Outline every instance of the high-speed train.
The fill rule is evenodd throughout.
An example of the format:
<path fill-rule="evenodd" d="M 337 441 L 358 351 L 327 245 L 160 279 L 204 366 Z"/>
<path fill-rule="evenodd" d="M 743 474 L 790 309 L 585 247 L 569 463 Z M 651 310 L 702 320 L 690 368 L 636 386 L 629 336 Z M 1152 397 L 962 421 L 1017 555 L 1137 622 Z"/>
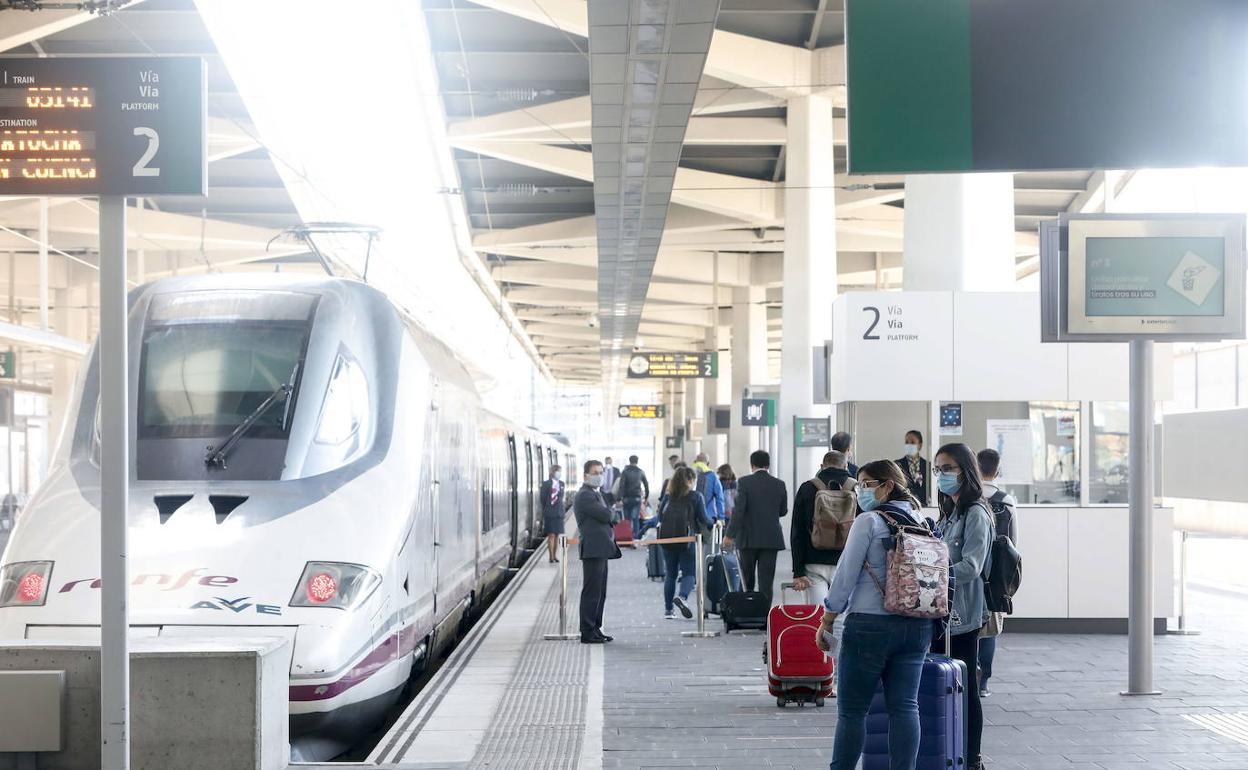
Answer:
<path fill-rule="evenodd" d="M 560 439 L 512 424 L 482 408 L 470 374 L 454 355 L 370 286 L 336 278 L 265 274 L 172 278 L 131 292 L 129 321 L 131 491 L 128 505 L 131 633 L 142 636 L 249 637 L 274 634 L 289 639 L 292 754 L 313 762 L 334 757 L 380 721 L 413 675 L 454 641 L 467 618 L 540 537 L 538 488 L 552 463 L 575 469 L 573 450 Z M 50 474 L 19 518 L 0 563 L 0 639 L 98 639 L 100 623 L 98 349 L 86 363 Z"/>

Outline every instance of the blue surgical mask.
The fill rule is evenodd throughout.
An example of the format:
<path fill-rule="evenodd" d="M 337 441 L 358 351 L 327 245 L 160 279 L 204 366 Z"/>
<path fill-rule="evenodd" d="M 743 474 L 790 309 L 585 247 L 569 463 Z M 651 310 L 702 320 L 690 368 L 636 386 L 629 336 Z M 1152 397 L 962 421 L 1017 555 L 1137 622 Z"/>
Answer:
<path fill-rule="evenodd" d="M 904 454 L 908 457 L 912 457 L 918 455 L 919 451 L 919 447 L 914 444 L 905 444 Z"/>
<path fill-rule="evenodd" d="M 870 489 L 860 486 L 857 491 L 857 500 L 860 508 L 865 512 L 871 511 L 877 508 L 881 504 L 876 497 L 874 489 Z"/>
<path fill-rule="evenodd" d="M 939 491 L 947 495 L 952 495 L 957 493 L 960 489 L 962 484 L 958 477 L 957 473 L 945 473 L 941 472 L 937 474 L 937 484 Z"/>

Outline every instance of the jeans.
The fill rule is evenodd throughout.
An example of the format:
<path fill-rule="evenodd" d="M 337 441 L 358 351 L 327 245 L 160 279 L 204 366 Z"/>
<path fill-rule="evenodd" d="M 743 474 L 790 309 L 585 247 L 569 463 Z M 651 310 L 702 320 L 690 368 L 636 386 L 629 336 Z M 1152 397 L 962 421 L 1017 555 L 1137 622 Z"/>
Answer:
<path fill-rule="evenodd" d="M 889 718 L 889 770 L 913 770 L 918 756 L 920 736 L 918 693 L 925 656 L 931 643 L 932 628 L 929 620 L 890 615 L 852 613 L 847 617 L 838 655 L 837 701 L 838 713 L 830 770 L 854 770 L 862 754 L 865 741 L 865 720 L 878 683 L 882 680 Z"/>
<path fill-rule="evenodd" d="M 632 528 L 633 539 L 639 539 L 642 533 L 641 530 L 640 518 L 641 498 L 623 498 L 622 503 L 623 514 L 625 519 L 631 522 Z"/>
<path fill-rule="evenodd" d="M 657 547 L 662 547 L 666 570 L 664 582 L 664 600 L 666 612 L 672 612 L 674 608 L 673 602 L 676 592 L 677 571 L 681 572 L 680 581 L 680 595 L 682 600 L 687 599 L 695 586 L 696 570 L 694 547 L 692 542 L 682 544 L 665 544 Z"/>
<path fill-rule="evenodd" d="M 979 685 L 981 692 L 987 688 L 987 683 L 993 672 L 993 665 L 997 644 L 997 637 L 988 637 L 980 638 L 978 642 L 978 660 L 980 671 L 980 678 Z"/>

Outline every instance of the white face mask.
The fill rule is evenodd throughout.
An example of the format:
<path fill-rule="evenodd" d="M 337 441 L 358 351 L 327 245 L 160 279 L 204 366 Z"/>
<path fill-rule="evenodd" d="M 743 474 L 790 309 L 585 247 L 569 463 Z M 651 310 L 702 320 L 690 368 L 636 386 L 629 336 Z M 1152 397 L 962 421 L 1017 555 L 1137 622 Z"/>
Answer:
<path fill-rule="evenodd" d="M 907 443 L 905 446 L 905 455 L 908 457 L 913 457 L 919 454 L 919 445 Z"/>
<path fill-rule="evenodd" d="M 601 487 L 603 481 L 603 477 L 601 473 L 597 474 L 593 474 L 586 477 L 586 483 L 593 488 Z"/>
<path fill-rule="evenodd" d="M 553 475 L 554 480 L 559 481 L 557 480 L 561 480 L 562 475 L 560 471 L 555 471 Z"/>

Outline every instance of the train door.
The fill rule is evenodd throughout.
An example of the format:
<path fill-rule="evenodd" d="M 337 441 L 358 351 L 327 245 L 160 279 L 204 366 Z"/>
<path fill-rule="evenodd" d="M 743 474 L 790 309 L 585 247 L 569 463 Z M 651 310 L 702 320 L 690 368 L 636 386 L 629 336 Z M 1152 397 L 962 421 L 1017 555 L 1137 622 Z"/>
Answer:
<path fill-rule="evenodd" d="M 527 513 L 526 520 L 528 524 L 528 543 L 532 544 L 536 539 L 539 531 L 536 524 L 537 519 L 534 502 L 534 448 L 531 441 L 526 440 L 525 444 L 526 464 L 526 482 L 523 493 Z"/>
<path fill-rule="evenodd" d="M 506 458 L 508 478 L 507 483 L 507 494 L 510 522 L 512 561 L 513 565 L 518 563 L 527 535 L 522 532 L 522 525 L 519 514 L 518 478 L 517 448 L 514 434 L 507 434 Z"/>

